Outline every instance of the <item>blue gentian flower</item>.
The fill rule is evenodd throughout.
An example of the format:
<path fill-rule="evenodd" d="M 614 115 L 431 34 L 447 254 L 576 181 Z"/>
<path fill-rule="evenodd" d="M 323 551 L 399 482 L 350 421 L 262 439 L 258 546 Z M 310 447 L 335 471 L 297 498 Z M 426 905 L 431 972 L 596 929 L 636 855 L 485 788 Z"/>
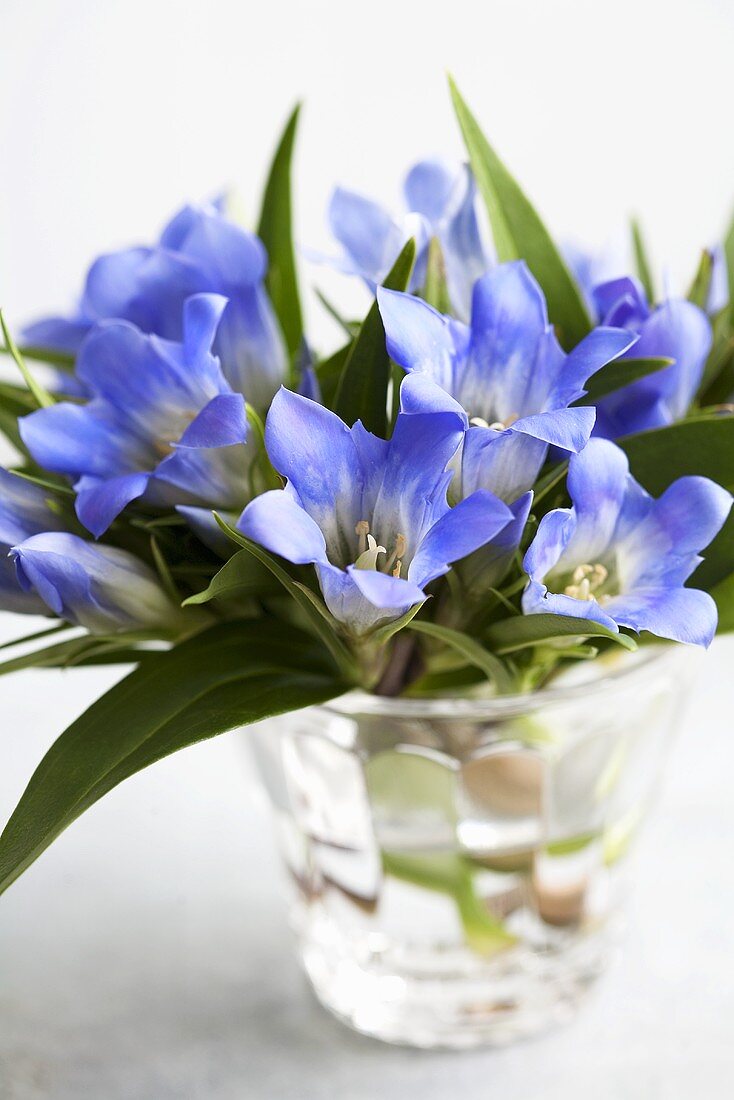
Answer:
<path fill-rule="evenodd" d="M 444 258 L 448 289 L 452 304 L 460 317 L 468 316 L 473 283 L 488 269 L 489 260 L 479 232 L 475 207 L 475 183 L 468 167 L 451 168 L 440 160 L 428 159 L 413 165 L 404 182 L 404 197 L 408 213 L 397 220 L 379 204 L 352 191 L 337 187 L 331 199 L 328 216 L 331 230 L 344 249 L 345 258 L 339 266 L 347 273 L 361 275 L 372 290 L 383 282 L 407 240 L 412 237 L 416 239 L 417 257 L 410 287 L 413 291 L 420 290 L 425 281 L 428 247 L 432 236 L 439 240 Z"/>
<path fill-rule="evenodd" d="M 29 614 L 43 614 L 48 609 L 37 594 L 25 591 L 18 584 L 14 565 L 9 556 L 11 547 L 40 532 L 62 530 L 64 526 L 63 518 L 53 509 L 46 489 L 0 467 L 0 609 Z"/>
<path fill-rule="evenodd" d="M 702 559 L 698 552 L 707 546 L 721 528 L 731 508 L 731 494 L 704 477 L 683 477 L 672 483 L 659 499 L 654 499 L 631 477 L 626 456 L 614 443 L 593 438 L 584 450 L 570 459 L 567 484 L 573 507 L 557 509 L 544 516 L 523 561 L 530 580 L 522 599 L 525 614 L 548 612 L 592 620 L 616 631 L 621 626 L 677 641 L 709 646 L 717 626 L 716 604 L 708 593 L 683 586 Z"/>
<path fill-rule="evenodd" d="M 381 288 L 377 293 L 390 356 L 408 372 L 424 372 L 467 411 L 471 425 L 464 442 L 455 493 L 460 499 L 483 487 L 510 504 L 531 488 L 546 458 L 549 444 L 576 453 L 588 442 L 594 423 L 593 407 L 568 407 L 583 395 L 586 379 L 632 345 L 636 337 L 618 328 L 596 328 L 567 356 L 562 350 L 549 323 L 544 295 L 523 260 L 501 265 L 475 282 L 470 326 L 445 317 L 417 298 Z"/>
<path fill-rule="evenodd" d="M 46 532 L 32 536 L 11 549 L 19 585 L 23 592 L 40 599 L 56 616 L 96 634 L 106 634 L 135 629 L 172 629 L 180 621 L 181 613 L 165 593 L 154 573 L 130 553 L 116 548 L 94 544 L 68 532 Z"/>
<path fill-rule="evenodd" d="M 640 336 L 630 354 L 635 358 L 672 358 L 674 363 L 607 396 L 599 401 L 595 434 L 610 438 L 669 425 L 685 416 L 695 396 L 712 342 L 711 327 L 704 311 L 687 300 L 670 298 L 651 310 L 641 285 L 634 278 L 624 277 L 597 286 L 593 293 L 596 310 L 603 324 L 623 327 Z"/>
<path fill-rule="evenodd" d="M 99 323 L 84 341 L 78 358 L 77 373 L 91 397 L 87 404 L 60 403 L 37 411 L 19 421 L 22 438 L 36 461 L 47 470 L 73 478 L 77 492 L 77 515 L 84 526 L 98 538 L 130 501 L 140 498 L 155 508 L 183 503 L 241 509 L 247 498 L 247 474 L 252 455 L 246 443 L 247 419 L 244 397 L 231 389 L 210 349 L 226 300 L 219 296 L 203 294 L 188 298 L 183 308 L 183 342 L 179 343 L 144 334 L 128 321 Z"/>
<path fill-rule="evenodd" d="M 72 318 L 48 318 L 27 327 L 23 338 L 28 344 L 77 353 L 85 336 L 96 322 L 108 319 L 128 320 L 141 330 L 178 342 L 183 339 L 182 310 L 184 301 L 193 294 L 212 291 L 229 299 L 217 333 L 215 352 L 220 358 L 225 376 L 234 390 L 246 394 L 251 404 L 264 409 L 285 377 L 287 361 L 283 338 L 263 284 L 267 268 L 267 256 L 261 241 L 229 220 L 216 205 L 185 206 L 165 228 L 158 243 L 152 247 L 134 247 L 99 257 L 90 268 L 81 302 Z"/>
<path fill-rule="evenodd" d="M 244 534 L 295 564 L 314 563 L 325 601 L 333 615 L 355 636 L 364 634 L 426 599 L 425 586 L 448 571 L 449 565 L 492 540 L 513 519 L 510 510 L 487 491 L 477 492 L 452 509 L 445 496 L 451 475 L 446 470 L 466 431 L 466 417 L 452 408 L 436 411 L 435 388 L 429 380 L 417 375 L 404 381 L 401 392 L 402 406 L 389 442 L 368 433 L 359 421 L 350 429 L 334 413 L 299 395 L 282 389 L 274 400 L 266 424 L 266 441 L 272 464 L 287 480 L 286 488 L 262 494 L 247 506 L 237 526 Z"/>

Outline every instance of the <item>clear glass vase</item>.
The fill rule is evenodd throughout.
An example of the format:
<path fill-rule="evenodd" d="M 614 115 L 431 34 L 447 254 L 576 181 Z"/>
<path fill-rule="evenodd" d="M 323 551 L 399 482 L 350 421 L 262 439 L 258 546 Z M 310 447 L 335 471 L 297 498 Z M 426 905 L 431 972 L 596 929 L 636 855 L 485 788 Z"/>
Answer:
<path fill-rule="evenodd" d="M 266 721 L 250 731 L 258 766 L 272 803 L 292 894 L 292 916 L 305 969 L 320 1003 L 356 1030 L 387 1041 L 426 1047 L 462 1048 L 511 1041 L 567 1016 L 604 963 L 615 922 L 628 850 L 655 790 L 689 682 L 690 654 L 679 647 L 661 648 L 590 663 L 592 679 L 574 677 L 534 694 L 492 699 L 395 700 L 353 693 L 332 703 Z"/>

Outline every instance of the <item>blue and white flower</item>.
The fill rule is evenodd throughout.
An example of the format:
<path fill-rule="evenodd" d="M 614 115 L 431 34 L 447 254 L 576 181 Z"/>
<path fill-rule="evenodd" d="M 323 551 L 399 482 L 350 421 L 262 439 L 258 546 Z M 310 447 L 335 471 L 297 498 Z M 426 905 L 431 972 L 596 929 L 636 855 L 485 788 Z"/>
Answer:
<path fill-rule="evenodd" d="M 268 492 L 248 504 L 237 526 L 242 533 L 295 564 L 314 563 L 328 610 L 354 635 L 362 635 L 426 599 L 426 585 L 449 570 L 450 564 L 492 541 L 513 518 L 510 510 L 487 491 L 477 492 L 452 509 L 445 496 L 451 476 L 446 470 L 466 431 L 466 417 L 454 408 L 436 409 L 435 388 L 429 380 L 417 375 L 404 381 L 401 392 L 402 406 L 389 442 L 371 434 L 358 422 L 350 429 L 338 416 L 314 402 L 282 389 L 273 401 L 266 427 L 266 441 L 272 464 L 287 480 L 286 488 Z"/>
<path fill-rule="evenodd" d="M 590 437 L 596 415 L 592 407 L 570 407 L 584 392 L 585 381 L 604 365 L 633 345 L 637 337 L 618 328 L 596 328 L 569 355 L 564 354 L 549 323 L 544 295 L 524 262 L 503 263 L 477 281 L 473 294 L 471 322 L 468 326 L 442 315 L 417 298 L 380 288 L 377 294 L 390 355 L 405 371 L 425 373 L 467 411 L 471 426 L 464 442 L 455 493 L 459 500 L 484 487 L 510 504 L 532 487 L 552 445 L 574 453 L 582 449 Z"/>
<path fill-rule="evenodd" d="M 166 630 L 176 628 L 182 614 L 165 593 L 154 572 L 128 552 L 107 546 L 97 545 L 67 532 L 46 532 L 34 535 L 12 548 L 11 553 L 20 589 L 31 597 L 39 600 L 56 616 L 96 634 L 109 634 L 138 629 Z"/>
<path fill-rule="evenodd" d="M 452 167 L 437 159 L 428 159 L 413 165 L 404 182 L 404 197 L 408 214 L 396 219 L 381 205 L 353 191 L 337 187 L 331 199 L 328 215 L 331 230 L 344 249 L 345 258 L 339 265 L 342 271 L 361 276 L 372 290 L 383 282 L 408 238 L 416 238 L 417 257 L 410 287 L 413 292 L 421 289 L 425 281 L 428 250 L 431 238 L 438 239 L 444 259 L 448 289 L 452 304 L 459 316 L 468 317 L 473 284 L 487 269 L 490 262 L 480 234 L 475 207 L 476 187 L 468 166 Z"/>
<path fill-rule="evenodd" d="M 36 461 L 46 469 L 72 478 L 77 492 L 77 515 L 84 526 L 98 538 L 131 501 L 141 498 L 146 505 L 157 509 L 181 503 L 240 509 L 247 499 L 247 481 L 254 445 L 244 446 L 247 435 L 246 405 L 242 394 L 232 390 L 210 350 L 226 301 L 218 295 L 196 295 L 186 300 L 183 310 L 183 340 L 181 344 L 144 334 L 129 322 L 100 323 L 83 342 L 76 372 L 91 397 L 87 404 L 61 403 L 37 411 L 19 421 L 22 438 Z"/>
<path fill-rule="evenodd" d="M 567 484 L 573 507 L 556 509 L 542 518 L 536 535 L 525 556 L 524 568 L 530 580 L 523 596 L 523 611 L 527 614 L 549 612 L 596 621 L 615 631 L 622 627 L 685 643 L 708 646 L 716 632 L 717 610 L 711 595 L 684 585 L 702 559 L 698 554 L 717 534 L 729 513 L 732 497 L 725 489 L 704 477 L 683 477 L 672 483 L 659 499 L 652 498 L 631 476 L 625 452 L 609 441 L 594 438 L 580 454 L 570 458 Z"/>
<path fill-rule="evenodd" d="M 267 268 L 267 256 L 261 241 L 229 220 L 216 205 L 185 206 L 166 226 L 156 246 L 130 248 L 99 257 L 90 268 L 79 307 L 71 318 L 53 317 L 28 325 L 23 336 L 28 344 L 75 353 L 94 324 L 107 319 L 127 320 L 143 331 L 174 341 L 183 340 L 182 313 L 184 301 L 192 295 L 207 292 L 221 294 L 229 300 L 219 327 L 214 350 L 221 360 L 223 373 L 234 390 L 246 394 L 251 404 L 264 409 L 286 376 L 287 358 L 282 335 L 263 283 Z"/>
<path fill-rule="evenodd" d="M 0 609 L 9 611 L 32 614 L 46 614 L 47 607 L 36 593 L 26 591 L 19 586 L 14 565 L 9 555 L 12 547 L 30 537 L 45 531 L 61 531 L 65 521 L 56 509 L 48 490 L 0 467 Z"/>
<path fill-rule="evenodd" d="M 687 300 L 671 298 L 654 308 L 649 306 L 642 286 L 634 278 L 624 277 L 596 286 L 593 295 L 597 312 L 603 324 L 622 327 L 640 336 L 630 354 L 636 358 L 671 358 L 672 364 L 602 398 L 598 404 L 595 434 L 610 438 L 666 426 L 685 416 L 696 394 L 712 341 L 711 327 L 705 312 Z"/>

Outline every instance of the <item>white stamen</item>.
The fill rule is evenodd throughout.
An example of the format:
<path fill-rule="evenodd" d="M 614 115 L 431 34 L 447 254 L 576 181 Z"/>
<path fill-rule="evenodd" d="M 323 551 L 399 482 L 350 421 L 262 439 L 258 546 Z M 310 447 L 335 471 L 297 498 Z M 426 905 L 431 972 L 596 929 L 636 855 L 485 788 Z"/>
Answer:
<path fill-rule="evenodd" d="M 377 570 L 377 558 L 380 553 L 386 553 L 385 547 L 378 545 L 372 534 L 366 534 L 367 544 L 367 549 L 360 554 L 355 563 L 355 568 Z"/>
<path fill-rule="evenodd" d="M 572 575 L 572 583 L 565 587 L 564 594 L 579 600 L 588 600 L 604 583 L 608 577 L 608 570 L 602 563 L 586 563 L 576 567 Z M 607 602 L 611 597 L 605 594 L 596 597 L 598 603 Z"/>
<path fill-rule="evenodd" d="M 395 562 L 395 566 L 392 571 L 392 576 L 396 578 L 400 578 L 401 574 L 402 565 L 402 561 L 399 559 Z"/>
<path fill-rule="evenodd" d="M 490 423 L 485 419 L 481 417 L 472 417 L 469 421 L 470 425 L 482 427 L 501 432 L 506 430 L 519 419 L 518 415 L 513 413 L 508 416 L 504 421 L 497 420 Z"/>
<path fill-rule="evenodd" d="M 404 558 L 407 548 L 407 541 L 404 535 L 400 533 L 396 537 L 395 546 L 383 568 L 386 573 L 390 572 L 397 559 Z"/>

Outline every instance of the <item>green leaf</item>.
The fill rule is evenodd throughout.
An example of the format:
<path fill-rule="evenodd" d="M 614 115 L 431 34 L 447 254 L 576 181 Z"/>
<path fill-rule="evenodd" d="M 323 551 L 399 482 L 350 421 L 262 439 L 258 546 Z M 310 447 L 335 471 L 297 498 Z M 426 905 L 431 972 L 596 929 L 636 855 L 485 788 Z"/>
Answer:
<path fill-rule="evenodd" d="M 333 409 L 342 373 L 352 347 L 352 340 L 340 348 L 329 357 L 316 364 L 315 370 L 321 391 L 322 399 L 326 407 Z"/>
<path fill-rule="evenodd" d="M 203 604 L 215 599 L 226 600 L 256 598 L 278 589 L 272 573 L 247 550 L 242 549 L 233 555 L 214 576 L 206 589 L 186 599 L 182 606 Z"/>
<path fill-rule="evenodd" d="M 499 262 L 524 259 L 543 290 L 547 301 L 550 320 L 557 327 L 562 345 L 568 350 L 579 342 L 591 329 L 591 323 L 582 293 L 535 209 L 484 136 L 475 118 L 461 96 L 453 80 L 449 78 L 452 98 L 479 190 L 487 207 Z"/>
<path fill-rule="evenodd" d="M 349 426 L 360 420 L 368 430 L 384 438 L 387 426 L 387 393 L 390 374 L 390 361 L 386 347 L 386 336 L 376 299 L 352 344 L 342 372 L 336 396 L 335 411 Z M 416 253 L 415 241 L 411 239 L 405 245 L 384 282 L 384 286 L 390 289 L 404 291 L 409 284 Z"/>
<path fill-rule="evenodd" d="M 123 780 L 164 757 L 191 744 L 266 717 L 326 701 L 343 691 L 345 686 L 324 661 L 324 654 L 305 633 L 268 622 L 220 624 L 141 665 L 97 701 L 59 737 L 41 762 L 0 838 L 0 892 L 8 887 L 68 825 Z"/>
<path fill-rule="evenodd" d="M 293 235 L 291 189 L 291 164 L 300 108 L 298 103 L 289 117 L 272 161 L 265 189 L 257 232 L 268 253 L 269 263 L 266 286 L 291 356 L 295 355 L 301 345 L 303 330 L 302 314 L 298 286 Z"/>
<path fill-rule="evenodd" d="M 639 221 L 633 218 L 630 225 L 636 269 L 649 303 L 653 304 L 655 300 L 655 291 L 651 267 L 646 246 Z"/>
<path fill-rule="evenodd" d="M 498 660 L 496 656 L 466 634 L 434 623 L 419 621 L 413 621 L 407 624 L 406 628 L 431 637 L 454 649 L 471 664 L 479 668 L 494 685 L 500 693 L 510 693 L 513 689 L 513 681 L 502 661 Z"/>
<path fill-rule="evenodd" d="M 103 652 L 110 654 L 119 649 L 130 650 L 131 637 L 122 635 L 117 639 L 107 637 L 103 638 L 84 634 L 0 663 L 0 676 L 30 668 L 71 668 L 87 662 L 89 658 Z"/>
<path fill-rule="evenodd" d="M 702 588 L 707 591 L 712 591 L 734 573 L 734 510 L 729 515 L 722 529 L 714 540 L 703 552 L 704 560 L 693 574 L 688 583 L 690 587 Z"/>
<path fill-rule="evenodd" d="M 305 614 L 315 633 L 328 649 L 343 675 L 356 683 L 358 675 L 354 659 L 336 633 L 336 622 L 325 607 L 321 611 L 313 605 L 319 597 L 305 595 L 302 585 L 295 581 L 277 561 L 264 548 L 243 535 L 228 524 L 215 511 L 214 515 L 217 523 L 233 542 L 242 547 L 268 569 L 298 604 Z"/>
<path fill-rule="evenodd" d="M 351 340 L 360 327 L 360 323 L 347 320 L 325 294 L 318 288 L 314 288 L 315 295 L 326 312 L 342 330 L 347 337 Z"/>
<path fill-rule="evenodd" d="M 723 243 L 723 247 L 726 263 L 728 280 L 729 296 L 729 314 L 730 326 L 734 328 L 734 217 L 733 217 L 725 236 Z"/>
<path fill-rule="evenodd" d="M 606 364 L 590 377 L 586 384 L 587 394 L 573 403 L 576 405 L 588 405 L 640 379 L 671 365 L 675 360 L 660 356 L 659 358 L 633 358 L 616 360 Z"/>
<path fill-rule="evenodd" d="M 445 262 L 440 243 L 436 237 L 432 237 L 429 244 L 425 283 L 423 294 L 425 301 L 442 314 L 450 314 L 452 310 L 447 284 Z"/>
<path fill-rule="evenodd" d="M 5 342 L 6 349 L 18 367 L 29 391 L 33 396 L 38 407 L 49 407 L 55 403 L 55 399 L 34 377 L 27 366 L 10 333 L 1 309 L 0 309 L 0 324 Z"/>
<path fill-rule="evenodd" d="M 72 371 L 75 364 L 75 357 L 72 353 L 60 351 L 55 349 L 24 345 L 19 349 L 23 358 L 32 360 L 57 367 L 63 370 Z M 0 351 L 10 355 L 9 349 L 3 347 Z"/>
<path fill-rule="evenodd" d="M 614 632 L 602 625 L 587 619 L 551 614 L 534 614 L 512 617 L 494 624 L 485 632 L 485 640 L 494 652 L 502 655 L 538 645 L 567 645 L 570 638 L 575 642 L 590 637 L 605 638 L 629 650 L 637 648 L 634 640 L 626 635 Z"/>
<path fill-rule="evenodd" d="M 697 270 L 687 295 L 688 300 L 702 309 L 706 309 L 710 290 L 713 271 L 713 254 L 705 248 L 702 252 Z"/>
<path fill-rule="evenodd" d="M 410 623 L 415 616 L 425 604 L 422 602 L 414 605 L 410 608 L 397 619 L 383 626 L 376 629 L 370 636 L 370 640 L 380 645 L 384 645 L 397 633 Z"/>
<path fill-rule="evenodd" d="M 627 454 L 633 475 L 653 495 L 660 495 L 672 481 L 682 476 L 697 475 L 709 477 L 730 490 L 734 489 L 734 416 L 710 416 L 702 415 L 667 427 L 623 437 L 617 441 Z"/>

